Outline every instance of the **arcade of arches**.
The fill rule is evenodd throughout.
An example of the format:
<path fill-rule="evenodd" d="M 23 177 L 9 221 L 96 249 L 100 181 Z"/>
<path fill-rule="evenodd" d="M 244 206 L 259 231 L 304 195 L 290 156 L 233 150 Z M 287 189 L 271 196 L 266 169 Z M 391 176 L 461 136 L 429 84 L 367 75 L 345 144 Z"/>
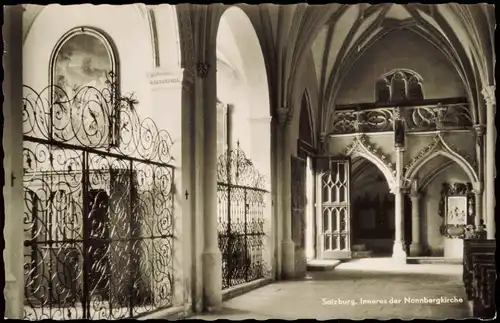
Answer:
<path fill-rule="evenodd" d="M 321 5 L 166 5 L 21 5 L 4 7 L 3 149 L 5 221 L 5 317 L 33 320 L 58 319 L 182 318 L 209 312 L 207 317 L 288 318 L 390 318 L 401 317 L 443 318 L 489 315 L 492 277 L 491 242 L 495 240 L 495 119 L 494 38 L 495 21 L 493 5 L 351 4 Z M 463 299 L 460 303 L 388 305 L 333 306 L 336 299 L 418 299 L 427 298 Z M 480 268 L 482 279 L 470 268 Z"/>

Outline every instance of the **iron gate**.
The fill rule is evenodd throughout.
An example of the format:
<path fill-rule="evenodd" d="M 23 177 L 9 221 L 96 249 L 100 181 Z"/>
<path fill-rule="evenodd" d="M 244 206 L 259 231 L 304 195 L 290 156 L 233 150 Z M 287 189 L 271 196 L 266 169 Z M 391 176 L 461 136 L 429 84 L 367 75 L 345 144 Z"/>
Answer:
<path fill-rule="evenodd" d="M 218 166 L 218 237 L 219 247 L 222 254 L 222 283 L 224 289 L 261 278 L 266 277 L 268 271 L 263 254 L 265 246 L 264 240 L 265 236 L 265 201 L 268 191 L 264 190 L 264 180 L 240 147 L 238 142 L 237 148 L 229 151 L 219 157 Z"/>
<path fill-rule="evenodd" d="M 26 85 L 24 89 L 23 148 L 24 175 L 23 180 L 25 196 L 24 221 L 25 292 L 24 317 L 30 320 L 55 319 L 119 319 L 125 317 L 135 317 L 171 305 L 173 292 L 173 186 L 174 168 L 169 164 L 172 141 L 168 133 L 158 129 L 151 119 L 139 119 L 135 109 L 137 101 L 118 93 L 114 76 L 110 73 L 105 87 L 100 89 L 90 86 L 74 89 L 71 96 L 58 86 L 48 86 L 39 93 Z"/>

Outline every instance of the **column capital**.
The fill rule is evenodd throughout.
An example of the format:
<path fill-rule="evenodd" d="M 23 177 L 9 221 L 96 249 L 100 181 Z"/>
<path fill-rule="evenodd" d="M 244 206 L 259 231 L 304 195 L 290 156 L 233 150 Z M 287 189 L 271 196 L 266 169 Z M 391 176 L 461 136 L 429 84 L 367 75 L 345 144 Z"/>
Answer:
<path fill-rule="evenodd" d="M 492 105 L 496 105 L 495 86 L 490 85 L 492 86 L 486 86 L 481 92 L 487 104 Z"/>
<path fill-rule="evenodd" d="M 402 111 L 401 107 L 397 106 L 399 107 L 395 107 L 393 111 L 393 119 L 396 120 L 403 120 L 402 115 Z"/>
<path fill-rule="evenodd" d="M 485 125 L 481 124 L 477 124 L 473 126 L 473 128 L 476 134 L 476 136 L 481 137 L 485 134 L 485 129 L 486 129 Z"/>
<path fill-rule="evenodd" d="M 423 195 L 420 191 L 410 190 L 410 191 L 409 195 L 412 201 L 415 200 L 419 200 L 422 196 Z"/>
<path fill-rule="evenodd" d="M 400 194 L 404 193 L 404 189 L 400 184 L 399 186 L 396 182 L 390 189 L 390 193 L 395 194 Z"/>
<path fill-rule="evenodd" d="M 405 150 L 405 148 L 403 147 L 396 147 L 394 148 L 397 153 L 403 153 Z"/>
<path fill-rule="evenodd" d="M 330 136 L 325 132 L 321 132 L 319 135 L 319 140 L 320 152 L 322 153 L 326 153 L 328 147 L 327 146 L 327 141 L 329 140 Z"/>
<path fill-rule="evenodd" d="M 472 185 L 472 190 L 474 194 L 479 195 L 477 194 L 482 194 L 484 189 L 484 183 L 482 182 L 473 182 Z"/>
<path fill-rule="evenodd" d="M 290 109 L 286 107 L 279 107 L 277 110 L 278 117 L 278 121 L 281 125 L 286 126 L 290 125 L 291 123 L 292 117 Z"/>

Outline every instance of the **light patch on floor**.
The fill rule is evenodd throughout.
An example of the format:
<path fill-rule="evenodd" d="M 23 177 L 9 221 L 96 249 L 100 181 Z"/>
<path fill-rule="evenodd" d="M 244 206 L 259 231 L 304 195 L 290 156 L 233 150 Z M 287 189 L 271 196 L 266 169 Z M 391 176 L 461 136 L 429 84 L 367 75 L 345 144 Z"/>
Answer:
<path fill-rule="evenodd" d="M 206 320 L 225 319 L 235 320 L 250 319 L 263 320 L 272 318 L 290 320 L 304 318 L 323 320 L 332 319 L 413 319 L 417 318 L 426 319 L 466 318 L 469 316 L 463 284 L 461 280 L 462 265 L 430 264 L 398 264 L 388 258 L 355 259 L 341 264 L 332 271 L 309 272 L 304 279 L 293 281 L 282 281 L 271 284 L 225 302 L 222 309 L 217 313 L 199 315 L 189 318 Z"/>

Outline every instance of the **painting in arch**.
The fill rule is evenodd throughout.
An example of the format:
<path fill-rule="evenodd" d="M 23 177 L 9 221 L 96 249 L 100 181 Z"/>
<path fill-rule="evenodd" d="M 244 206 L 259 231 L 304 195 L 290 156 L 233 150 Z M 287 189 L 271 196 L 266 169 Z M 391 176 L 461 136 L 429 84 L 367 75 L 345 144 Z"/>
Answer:
<path fill-rule="evenodd" d="M 105 89 L 107 75 L 114 70 L 112 54 L 107 45 L 102 37 L 97 37 L 94 33 L 88 32 L 82 32 L 70 36 L 62 45 L 57 53 L 54 66 L 54 81 L 57 86 L 63 89 L 70 98 L 81 88 L 87 86 L 92 86 L 100 90 Z"/>
<path fill-rule="evenodd" d="M 108 146 L 109 128 L 109 118 L 113 116 L 113 100 L 116 93 L 106 91 L 111 90 L 109 81 L 116 85 L 115 57 L 110 44 L 104 36 L 93 29 L 80 27 L 70 31 L 61 39 L 60 44 L 56 49 L 51 68 L 53 91 L 53 111 L 54 136 L 59 140 L 94 146 Z M 80 102 L 87 103 L 82 106 Z"/>

